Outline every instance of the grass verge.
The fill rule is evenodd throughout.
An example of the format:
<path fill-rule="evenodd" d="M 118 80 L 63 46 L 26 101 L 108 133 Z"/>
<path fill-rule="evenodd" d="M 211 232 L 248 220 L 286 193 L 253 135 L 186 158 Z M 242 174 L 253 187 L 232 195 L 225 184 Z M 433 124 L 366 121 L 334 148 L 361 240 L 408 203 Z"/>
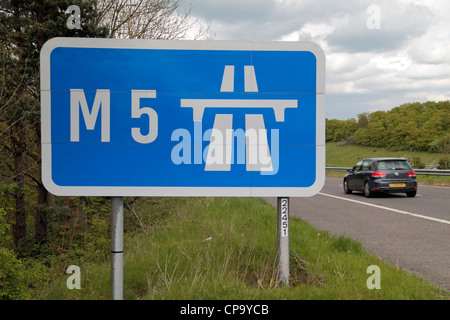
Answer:
<path fill-rule="evenodd" d="M 183 299 L 194 300 L 217 299 L 384 299 L 449 299 L 449 294 L 420 278 L 410 274 L 366 253 L 360 243 L 343 236 L 336 238 L 326 232 L 317 230 L 302 219 L 290 218 L 290 287 L 277 286 L 276 267 L 276 209 L 262 199 L 252 198 L 144 198 L 136 203 L 134 214 L 127 213 L 126 220 L 139 219 L 140 232 L 126 233 L 124 267 L 124 298 L 129 300 L 146 299 Z M 69 290 L 66 285 L 67 275 L 63 275 L 47 286 L 33 292 L 34 299 L 110 299 L 110 261 L 92 263 L 88 262 L 81 264 L 81 290 Z M 381 289 L 368 289 L 367 280 L 372 275 L 367 273 L 367 267 L 377 265 L 380 269 Z"/>

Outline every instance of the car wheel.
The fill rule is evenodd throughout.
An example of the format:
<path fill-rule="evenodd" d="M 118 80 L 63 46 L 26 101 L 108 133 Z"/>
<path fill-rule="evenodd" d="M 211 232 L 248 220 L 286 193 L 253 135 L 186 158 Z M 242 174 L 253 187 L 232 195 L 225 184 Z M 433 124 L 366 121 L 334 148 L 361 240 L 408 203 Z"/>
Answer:
<path fill-rule="evenodd" d="M 344 193 L 346 194 L 350 194 L 353 192 L 351 191 L 353 190 L 349 189 L 347 180 L 344 180 Z"/>
<path fill-rule="evenodd" d="M 372 197 L 373 197 L 374 194 L 370 188 L 369 182 L 366 181 L 364 185 L 364 195 L 369 198 Z"/>
<path fill-rule="evenodd" d="M 409 192 L 406 192 L 407 197 L 415 197 L 417 192 L 418 191 L 413 191 Z"/>

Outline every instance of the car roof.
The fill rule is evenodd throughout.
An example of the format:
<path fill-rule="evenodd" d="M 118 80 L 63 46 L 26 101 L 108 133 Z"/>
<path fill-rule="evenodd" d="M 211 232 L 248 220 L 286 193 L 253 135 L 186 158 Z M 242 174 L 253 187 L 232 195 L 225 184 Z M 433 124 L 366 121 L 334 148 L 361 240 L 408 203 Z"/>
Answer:
<path fill-rule="evenodd" d="M 366 160 L 379 161 L 394 160 L 406 160 L 405 158 L 397 157 L 393 158 L 395 157 L 379 157 L 377 158 L 367 158 L 362 160 Z"/>

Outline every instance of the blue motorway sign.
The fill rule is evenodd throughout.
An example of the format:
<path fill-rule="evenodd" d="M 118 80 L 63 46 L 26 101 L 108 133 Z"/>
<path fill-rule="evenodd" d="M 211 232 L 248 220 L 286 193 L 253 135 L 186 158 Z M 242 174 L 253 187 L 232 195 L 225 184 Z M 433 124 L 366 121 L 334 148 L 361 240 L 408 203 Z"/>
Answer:
<path fill-rule="evenodd" d="M 324 182 L 325 159 L 325 60 L 323 52 L 317 45 L 307 42 L 166 41 L 72 38 L 53 38 L 45 44 L 41 52 L 42 179 L 47 189 L 57 195 L 136 196 L 311 196 L 320 191 Z"/>

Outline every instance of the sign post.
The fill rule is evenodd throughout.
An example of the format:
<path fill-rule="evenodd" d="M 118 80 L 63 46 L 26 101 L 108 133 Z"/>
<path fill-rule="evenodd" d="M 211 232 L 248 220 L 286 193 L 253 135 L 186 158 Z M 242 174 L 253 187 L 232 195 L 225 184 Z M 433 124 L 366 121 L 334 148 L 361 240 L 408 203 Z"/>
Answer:
<path fill-rule="evenodd" d="M 111 214 L 112 212 L 111 221 L 111 300 L 123 300 L 123 221 L 124 217 L 123 208 L 123 197 L 112 197 L 111 202 Z"/>
<path fill-rule="evenodd" d="M 308 197 L 319 193 L 325 181 L 325 57 L 321 47 L 309 42 L 206 41 L 73 38 L 54 38 L 45 43 L 41 51 L 41 114 L 42 180 L 49 193 L 64 196 L 112 196 L 112 298 L 122 297 L 123 288 L 118 284 L 123 277 L 123 196 L 222 196 L 279 197 L 279 238 L 281 279 L 287 284 L 289 271 L 288 223 L 289 197 Z"/>
<path fill-rule="evenodd" d="M 277 236 L 278 260 L 277 258 L 278 268 L 278 280 L 280 284 L 289 285 L 289 198 L 285 197 L 277 197 L 277 220 L 278 221 Z"/>

